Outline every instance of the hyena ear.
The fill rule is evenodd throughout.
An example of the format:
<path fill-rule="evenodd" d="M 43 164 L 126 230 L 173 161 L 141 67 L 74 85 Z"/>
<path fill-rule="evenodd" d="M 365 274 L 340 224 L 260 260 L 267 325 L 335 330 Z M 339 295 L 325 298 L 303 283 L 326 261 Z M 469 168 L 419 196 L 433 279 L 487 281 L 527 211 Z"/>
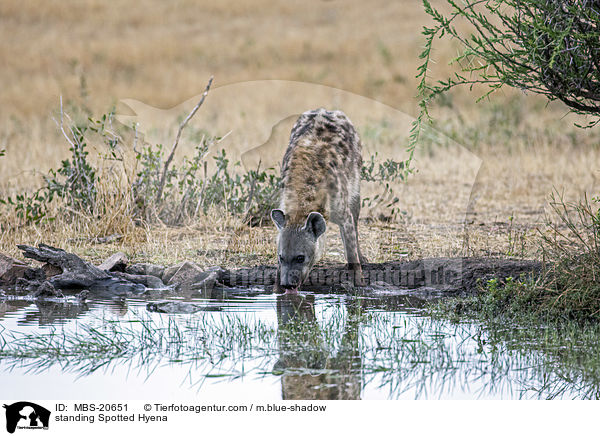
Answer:
<path fill-rule="evenodd" d="M 326 223 L 324 217 L 318 212 L 311 212 L 308 216 L 305 224 L 303 229 L 311 231 L 316 239 L 323 234 L 326 230 Z"/>
<path fill-rule="evenodd" d="M 279 230 L 280 230 L 284 227 L 285 223 L 285 216 L 283 211 L 279 209 L 273 209 L 271 212 L 271 218 L 274 223 L 278 229 Z"/>

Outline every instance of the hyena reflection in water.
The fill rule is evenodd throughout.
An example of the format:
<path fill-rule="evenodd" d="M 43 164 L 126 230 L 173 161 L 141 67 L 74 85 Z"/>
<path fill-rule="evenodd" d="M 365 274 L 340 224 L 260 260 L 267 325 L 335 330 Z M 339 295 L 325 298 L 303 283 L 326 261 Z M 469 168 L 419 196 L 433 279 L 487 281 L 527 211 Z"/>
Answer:
<path fill-rule="evenodd" d="M 360 210 L 360 181 L 362 162 L 360 139 L 350 120 L 343 112 L 319 109 L 303 113 L 292 128 L 289 145 L 284 155 L 281 168 L 282 184 L 282 195 L 279 209 L 274 209 L 270 214 L 278 230 L 278 275 L 276 285 L 276 291 L 295 292 L 306 279 L 311 269 L 323 254 L 325 243 L 326 220 L 330 220 L 339 225 L 348 267 L 355 271 L 354 281 L 357 286 L 363 286 L 362 265 L 366 262 L 361 252 L 358 241 L 358 221 Z"/>
<path fill-rule="evenodd" d="M 285 294 L 277 296 L 278 338 L 278 345 L 280 357 L 274 368 L 274 372 L 282 372 L 282 400 L 346 400 L 359 399 L 362 387 L 361 376 L 362 359 L 359 353 L 358 328 L 359 323 L 351 314 L 359 309 L 350 302 L 347 306 L 347 316 L 344 323 L 345 327 L 339 349 L 333 354 L 324 340 L 322 332 L 316 320 L 313 295 Z"/>

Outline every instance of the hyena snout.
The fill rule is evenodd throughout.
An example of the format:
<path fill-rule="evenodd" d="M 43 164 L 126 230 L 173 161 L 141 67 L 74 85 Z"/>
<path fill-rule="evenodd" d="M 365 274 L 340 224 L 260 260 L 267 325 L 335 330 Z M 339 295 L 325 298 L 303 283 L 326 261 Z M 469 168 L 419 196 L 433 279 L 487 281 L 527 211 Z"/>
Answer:
<path fill-rule="evenodd" d="M 282 266 L 281 271 L 280 282 L 282 289 L 294 289 L 300 286 L 300 285 L 304 280 L 304 278 L 301 270 L 295 269 L 288 269 Z"/>

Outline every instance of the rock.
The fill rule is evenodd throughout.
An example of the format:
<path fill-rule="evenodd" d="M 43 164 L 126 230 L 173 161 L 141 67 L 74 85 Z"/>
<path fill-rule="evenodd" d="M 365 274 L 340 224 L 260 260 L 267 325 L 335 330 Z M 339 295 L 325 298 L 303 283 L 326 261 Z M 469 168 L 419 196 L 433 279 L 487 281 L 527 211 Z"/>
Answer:
<path fill-rule="evenodd" d="M 162 278 L 163 282 L 169 285 L 176 285 L 184 287 L 189 286 L 206 278 L 207 273 L 206 273 L 196 264 L 190 261 L 186 261 L 182 263 L 166 270 Z"/>
<path fill-rule="evenodd" d="M 0 253 L 0 283 L 4 283 L 10 285 L 15 284 L 17 279 L 23 277 L 28 269 L 31 267 L 20 261 L 4 255 Z"/>
<path fill-rule="evenodd" d="M 204 290 L 209 289 L 213 289 L 218 280 L 219 275 L 219 271 L 209 271 L 207 270 L 200 275 L 204 277 L 202 277 L 194 283 L 188 286 L 189 289 L 195 290 L 202 289 Z"/>
<path fill-rule="evenodd" d="M 94 297 L 108 298 L 121 297 L 129 297 L 135 295 L 141 295 L 146 291 L 146 287 L 139 283 L 135 283 L 113 275 L 107 279 L 94 281 L 91 285 L 82 287 L 89 290 Z M 66 289 L 82 289 L 81 285 L 75 288 L 71 286 Z"/>
<path fill-rule="evenodd" d="M 170 279 L 177 273 L 180 268 L 188 262 L 182 262 L 182 263 L 169 267 L 167 267 L 163 273 L 162 277 L 161 277 L 164 283 L 169 283 Z"/>
<path fill-rule="evenodd" d="M 217 273 L 217 281 L 222 282 L 224 277 L 227 272 L 227 270 L 226 270 L 220 266 L 214 266 L 207 268 L 206 271 L 213 272 Z"/>
<path fill-rule="evenodd" d="M 102 270 L 72 253 L 44 244 L 39 244 L 38 248 L 25 245 L 17 245 L 23 251 L 25 257 L 56 266 L 62 269 L 62 273 L 47 279 L 56 289 L 87 289 L 95 295 L 126 296 L 140 294 L 146 290 L 144 286 L 138 283 L 134 283 L 115 276 L 109 272 Z M 43 271 L 39 269 L 43 279 L 19 279 L 24 282 L 17 283 L 17 288 L 35 290 L 41 285 L 40 280 L 46 280 Z"/>
<path fill-rule="evenodd" d="M 126 254 L 122 252 L 117 252 L 105 260 L 102 264 L 97 267 L 100 269 L 106 271 L 117 271 L 122 272 L 124 271 L 128 261 Z"/>
<path fill-rule="evenodd" d="M 41 284 L 36 290 L 32 292 L 31 296 L 35 298 L 55 297 L 61 298 L 65 298 L 61 291 L 56 289 L 50 282 L 46 281 Z"/>
<path fill-rule="evenodd" d="M 126 273 L 134 275 L 149 275 L 157 277 L 161 280 L 166 268 L 161 265 L 157 265 L 146 263 L 138 263 L 128 266 L 125 270 Z"/>
<path fill-rule="evenodd" d="M 46 278 L 49 278 L 58 275 L 62 274 L 63 271 L 60 267 L 53 265 L 49 263 L 45 263 L 42 267 L 42 269 L 44 272 Z"/>
<path fill-rule="evenodd" d="M 41 268 L 28 268 L 24 273 L 23 278 L 24 278 L 28 280 L 40 281 L 40 282 L 45 280 L 46 276 L 44 270 Z"/>
<path fill-rule="evenodd" d="M 24 256 L 38 261 L 48 263 L 62 269 L 63 273 L 52 277 L 50 280 L 54 286 L 59 288 L 88 287 L 98 281 L 103 281 L 111 278 L 110 274 L 83 260 L 73 253 L 69 253 L 64 250 L 44 244 L 39 244 L 38 248 L 25 245 L 17 245 L 17 247 L 23 251 Z"/>
<path fill-rule="evenodd" d="M 28 295 L 36 291 L 40 287 L 42 283 L 38 281 L 34 280 L 30 280 L 20 277 L 16 279 L 13 288 L 15 295 Z"/>
<path fill-rule="evenodd" d="M 141 275 L 131 274 L 120 272 L 113 272 L 113 275 L 128 281 L 144 285 L 146 288 L 159 289 L 165 288 L 164 284 L 160 278 L 150 275 Z"/>
<path fill-rule="evenodd" d="M 173 313 L 190 314 L 201 311 L 206 307 L 198 304 L 176 301 L 164 301 L 162 302 L 153 302 L 147 304 L 147 310 L 151 312 L 168 313 Z"/>

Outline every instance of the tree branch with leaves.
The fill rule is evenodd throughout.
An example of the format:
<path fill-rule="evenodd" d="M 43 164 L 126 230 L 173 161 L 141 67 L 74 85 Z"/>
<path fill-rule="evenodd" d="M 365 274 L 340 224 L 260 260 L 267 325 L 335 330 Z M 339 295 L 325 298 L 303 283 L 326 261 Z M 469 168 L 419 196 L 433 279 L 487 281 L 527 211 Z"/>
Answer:
<path fill-rule="evenodd" d="M 434 20 L 434 27 L 424 27 L 425 45 L 420 57 L 423 61 L 418 70 L 418 94 L 420 98 L 420 112 L 411 129 L 409 151 L 411 155 L 419 139 L 423 121 L 430 120 L 428 107 L 435 98 L 458 86 L 486 85 L 488 89 L 477 101 L 487 97 L 504 86 L 508 86 L 532 93 L 544 95 L 549 101 L 560 100 L 574 113 L 592 116 L 592 121 L 578 127 L 592 127 L 600 122 L 600 0 L 464 0 L 460 1 L 446 0 L 451 11 L 443 14 L 433 7 L 428 0 L 423 0 L 425 12 Z M 447 79 L 431 83 L 428 76 L 434 40 L 449 37 L 459 42 L 463 51 L 451 62 L 460 66 L 460 71 Z M 457 24 L 460 20 L 470 26 L 471 33 L 458 31 Z"/>

